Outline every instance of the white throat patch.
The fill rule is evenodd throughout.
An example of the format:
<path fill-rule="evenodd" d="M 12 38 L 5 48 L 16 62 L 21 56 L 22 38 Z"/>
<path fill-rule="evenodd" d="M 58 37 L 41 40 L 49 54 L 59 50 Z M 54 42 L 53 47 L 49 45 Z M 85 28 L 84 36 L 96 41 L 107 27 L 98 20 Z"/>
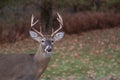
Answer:
<path fill-rule="evenodd" d="M 46 51 L 45 56 L 50 57 L 52 56 L 52 52 L 47 52 Z"/>

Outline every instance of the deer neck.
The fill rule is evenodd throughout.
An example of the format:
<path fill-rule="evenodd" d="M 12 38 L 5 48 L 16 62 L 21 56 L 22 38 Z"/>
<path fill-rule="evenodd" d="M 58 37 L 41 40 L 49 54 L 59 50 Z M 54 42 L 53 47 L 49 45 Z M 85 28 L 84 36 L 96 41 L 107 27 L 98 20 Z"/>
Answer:
<path fill-rule="evenodd" d="M 42 74 L 46 69 L 50 61 L 51 57 L 52 56 L 48 54 L 44 52 L 46 51 L 42 50 L 42 49 L 41 45 L 40 45 L 34 57 L 34 59 L 37 69 L 38 72 L 36 77 L 40 78 L 40 77 Z"/>
<path fill-rule="evenodd" d="M 38 62 L 39 60 L 41 63 L 41 60 L 46 60 L 51 58 L 51 53 L 47 53 L 43 50 L 41 44 L 38 48 L 38 49 L 34 57 L 34 60 Z"/>

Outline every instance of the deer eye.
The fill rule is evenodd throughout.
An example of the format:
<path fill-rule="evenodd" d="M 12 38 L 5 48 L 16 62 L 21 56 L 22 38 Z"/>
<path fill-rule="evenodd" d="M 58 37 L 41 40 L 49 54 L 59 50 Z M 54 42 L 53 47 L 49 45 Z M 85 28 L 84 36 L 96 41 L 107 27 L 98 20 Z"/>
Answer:
<path fill-rule="evenodd" d="M 46 41 L 44 40 L 40 41 L 43 43 Z"/>
<path fill-rule="evenodd" d="M 51 43 L 54 43 L 54 40 L 51 40 Z"/>

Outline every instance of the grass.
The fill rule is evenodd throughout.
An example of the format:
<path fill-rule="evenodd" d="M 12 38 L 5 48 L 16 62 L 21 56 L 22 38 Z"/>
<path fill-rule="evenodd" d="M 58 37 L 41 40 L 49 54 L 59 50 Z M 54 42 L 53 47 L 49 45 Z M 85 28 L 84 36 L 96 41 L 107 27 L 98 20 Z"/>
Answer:
<path fill-rule="evenodd" d="M 120 28 L 111 28 L 113 29 L 97 30 L 82 33 L 80 34 L 66 35 L 63 40 L 55 44 L 54 49 L 54 53 L 52 57 L 51 61 L 47 69 L 43 75 L 42 76 L 42 80 L 103 80 L 103 78 L 110 78 L 109 76 L 115 77 L 116 79 L 112 79 L 114 80 L 118 80 L 117 79 L 116 77 L 119 77 L 120 75 Z M 37 48 L 37 43 L 30 39 L 25 39 L 27 40 L 20 41 L 13 44 L 4 44 L 0 45 L 0 53 L 6 53 L 4 54 L 13 53 L 35 53 Z"/>

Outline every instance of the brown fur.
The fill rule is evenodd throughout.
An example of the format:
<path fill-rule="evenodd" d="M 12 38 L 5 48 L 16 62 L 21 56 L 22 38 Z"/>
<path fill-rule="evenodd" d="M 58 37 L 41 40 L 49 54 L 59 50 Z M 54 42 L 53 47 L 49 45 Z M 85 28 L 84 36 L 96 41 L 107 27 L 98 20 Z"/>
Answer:
<path fill-rule="evenodd" d="M 0 54 L 0 80 L 35 80 L 36 73 L 37 69 L 36 71 L 36 66 L 33 59 L 33 58 L 34 57 L 29 54 Z"/>
<path fill-rule="evenodd" d="M 36 54 L 35 55 L 33 54 L 0 54 L 0 80 L 39 80 L 43 72 L 44 72 L 47 67 L 50 60 L 51 56 L 46 56 L 43 50 L 41 50 L 41 46 L 40 46 Z"/>

